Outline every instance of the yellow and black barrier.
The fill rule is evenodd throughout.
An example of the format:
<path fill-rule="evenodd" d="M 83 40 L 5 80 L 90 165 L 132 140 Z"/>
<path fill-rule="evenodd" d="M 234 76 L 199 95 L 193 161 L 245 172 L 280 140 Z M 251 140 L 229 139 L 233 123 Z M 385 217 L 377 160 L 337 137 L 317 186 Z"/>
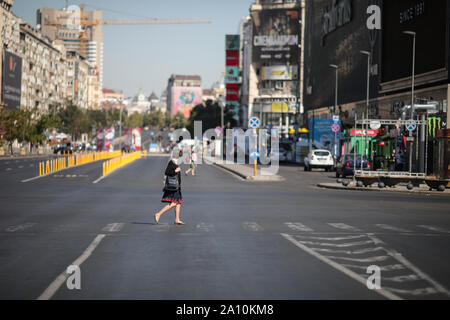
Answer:
<path fill-rule="evenodd" d="M 39 176 L 43 176 L 57 172 L 66 169 L 79 166 L 98 161 L 108 159 L 119 157 L 121 156 L 121 151 L 117 151 L 111 152 L 106 151 L 102 152 L 90 152 L 76 153 L 72 155 L 64 156 L 49 160 L 40 162 L 39 165 Z"/>
<path fill-rule="evenodd" d="M 121 156 L 114 158 L 103 163 L 103 167 L 102 176 L 105 176 L 114 171 L 134 161 L 142 158 L 142 153 L 140 152 L 132 152 L 134 153 L 125 154 Z"/>

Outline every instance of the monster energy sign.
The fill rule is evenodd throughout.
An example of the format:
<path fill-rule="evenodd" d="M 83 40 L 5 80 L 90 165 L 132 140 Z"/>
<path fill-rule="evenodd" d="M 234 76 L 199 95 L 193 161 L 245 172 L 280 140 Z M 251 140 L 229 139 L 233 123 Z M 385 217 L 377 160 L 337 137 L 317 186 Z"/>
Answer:
<path fill-rule="evenodd" d="M 328 7 L 322 17 L 322 41 L 321 45 L 324 46 L 324 42 L 327 35 L 333 32 L 342 26 L 348 23 L 352 20 L 352 0 L 332 0 L 332 5 L 330 10 Z"/>
<path fill-rule="evenodd" d="M 441 130 L 441 125 L 442 119 L 439 117 L 431 117 L 428 119 L 429 135 L 435 137 L 436 137 L 437 130 Z"/>

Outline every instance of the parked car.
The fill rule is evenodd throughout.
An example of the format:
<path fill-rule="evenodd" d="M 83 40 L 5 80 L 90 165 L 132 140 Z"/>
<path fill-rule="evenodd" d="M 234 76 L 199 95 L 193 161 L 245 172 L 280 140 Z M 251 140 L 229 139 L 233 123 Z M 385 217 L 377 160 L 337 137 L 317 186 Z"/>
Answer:
<path fill-rule="evenodd" d="M 323 169 L 327 172 L 332 171 L 334 167 L 334 160 L 332 155 L 330 151 L 326 150 L 315 150 L 308 154 L 308 155 L 304 160 L 305 165 L 304 167 L 305 171 L 310 171 L 314 168 Z"/>
<path fill-rule="evenodd" d="M 73 154 L 73 147 L 69 144 L 60 145 L 54 149 L 54 154 Z"/>
<path fill-rule="evenodd" d="M 355 155 L 353 154 L 348 154 L 344 156 L 343 156 L 339 162 L 338 161 L 337 166 L 336 177 L 339 178 L 345 178 L 348 176 L 354 176 L 355 159 Z M 371 164 L 369 160 L 364 155 L 363 160 L 363 170 L 370 170 L 371 168 Z M 356 155 L 356 169 L 359 170 L 361 169 L 361 155 Z"/>

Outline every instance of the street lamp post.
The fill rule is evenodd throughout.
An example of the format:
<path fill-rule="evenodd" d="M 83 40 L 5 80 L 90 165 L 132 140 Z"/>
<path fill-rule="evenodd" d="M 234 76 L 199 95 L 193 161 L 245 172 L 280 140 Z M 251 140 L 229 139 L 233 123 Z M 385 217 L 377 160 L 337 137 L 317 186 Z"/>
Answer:
<path fill-rule="evenodd" d="M 335 69 L 335 102 L 334 106 L 333 115 L 336 115 L 338 100 L 338 71 L 339 67 L 337 65 L 331 64 L 330 63 L 330 67 Z M 337 160 L 337 134 L 335 131 L 334 138 L 334 156 L 336 162 Z"/>
<path fill-rule="evenodd" d="M 413 51 L 412 56 L 413 54 L 412 63 L 412 79 L 411 98 L 410 119 L 413 120 L 414 105 L 415 103 L 414 99 L 415 81 L 415 70 L 416 48 L 416 32 L 410 31 L 405 31 L 402 33 L 413 37 Z M 409 172 L 412 173 L 412 144 L 410 141 L 409 155 L 410 153 L 409 160 Z M 412 133 L 410 130 L 409 136 L 412 137 Z"/>
<path fill-rule="evenodd" d="M 362 54 L 367 55 L 368 59 L 367 66 L 367 85 L 366 106 L 366 118 L 369 119 L 369 114 L 370 94 L 370 74 L 371 58 L 372 56 L 370 52 L 366 51 L 360 51 Z M 368 158 L 368 137 L 369 125 L 370 124 L 366 123 L 365 144 L 365 154 Z M 361 160 L 361 166 L 363 171 L 363 156 Z"/>
<path fill-rule="evenodd" d="M 120 111 L 120 112 L 119 129 L 120 127 L 119 132 L 120 133 L 119 136 L 121 140 L 120 144 L 119 145 L 121 151 L 122 149 L 122 98 L 120 98 L 119 101 L 120 107 L 119 105 Z"/>

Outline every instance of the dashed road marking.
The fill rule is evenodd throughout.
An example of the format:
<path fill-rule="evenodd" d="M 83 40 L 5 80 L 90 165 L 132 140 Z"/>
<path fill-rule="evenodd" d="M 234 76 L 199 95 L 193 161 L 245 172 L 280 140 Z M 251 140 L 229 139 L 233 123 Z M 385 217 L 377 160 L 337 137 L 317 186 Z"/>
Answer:
<path fill-rule="evenodd" d="M 246 230 L 255 232 L 259 232 L 263 230 L 263 229 L 258 223 L 254 222 L 244 222 L 243 224 L 243 228 Z"/>
<path fill-rule="evenodd" d="M 11 168 L 7 168 L 6 171 L 11 171 L 12 169 Z"/>
<path fill-rule="evenodd" d="M 380 228 L 385 230 L 398 232 L 405 233 L 411 233 L 411 231 L 404 229 L 393 226 L 388 225 L 384 224 L 376 224 L 376 227 Z"/>
<path fill-rule="evenodd" d="M 313 232 L 314 230 L 308 227 L 301 223 L 298 223 L 289 222 L 285 223 L 286 226 L 295 231 L 306 232 Z"/>
<path fill-rule="evenodd" d="M 111 223 L 102 229 L 102 231 L 107 232 L 118 232 L 124 227 L 124 223 Z"/>
<path fill-rule="evenodd" d="M 327 224 L 333 227 L 341 230 L 357 232 L 361 232 L 361 230 L 352 226 L 342 223 L 329 223 Z"/>
<path fill-rule="evenodd" d="M 209 232 L 214 231 L 214 226 L 212 224 L 204 223 L 203 222 L 198 224 L 197 224 L 196 228 L 201 231 L 205 232 Z"/>
<path fill-rule="evenodd" d="M 30 228 L 31 228 L 37 224 L 35 223 L 25 223 L 20 225 L 8 227 L 6 230 L 6 232 L 11 232 L 11 233 L 15 232 L 19 232 L 24 231 Z"/>
<path fill-rule="evenodd" d="M 25 167 L 24 166 L 20 166 L 17 168 L 21 169 Z"/>
<path fill-rule="evenodd" d="M 440 227 L 425 225 L 418 225 L 418 227 L 426 229 L 431 231 L 443 233 L 449 233 L 450 235 L 450 231 Z"/>

